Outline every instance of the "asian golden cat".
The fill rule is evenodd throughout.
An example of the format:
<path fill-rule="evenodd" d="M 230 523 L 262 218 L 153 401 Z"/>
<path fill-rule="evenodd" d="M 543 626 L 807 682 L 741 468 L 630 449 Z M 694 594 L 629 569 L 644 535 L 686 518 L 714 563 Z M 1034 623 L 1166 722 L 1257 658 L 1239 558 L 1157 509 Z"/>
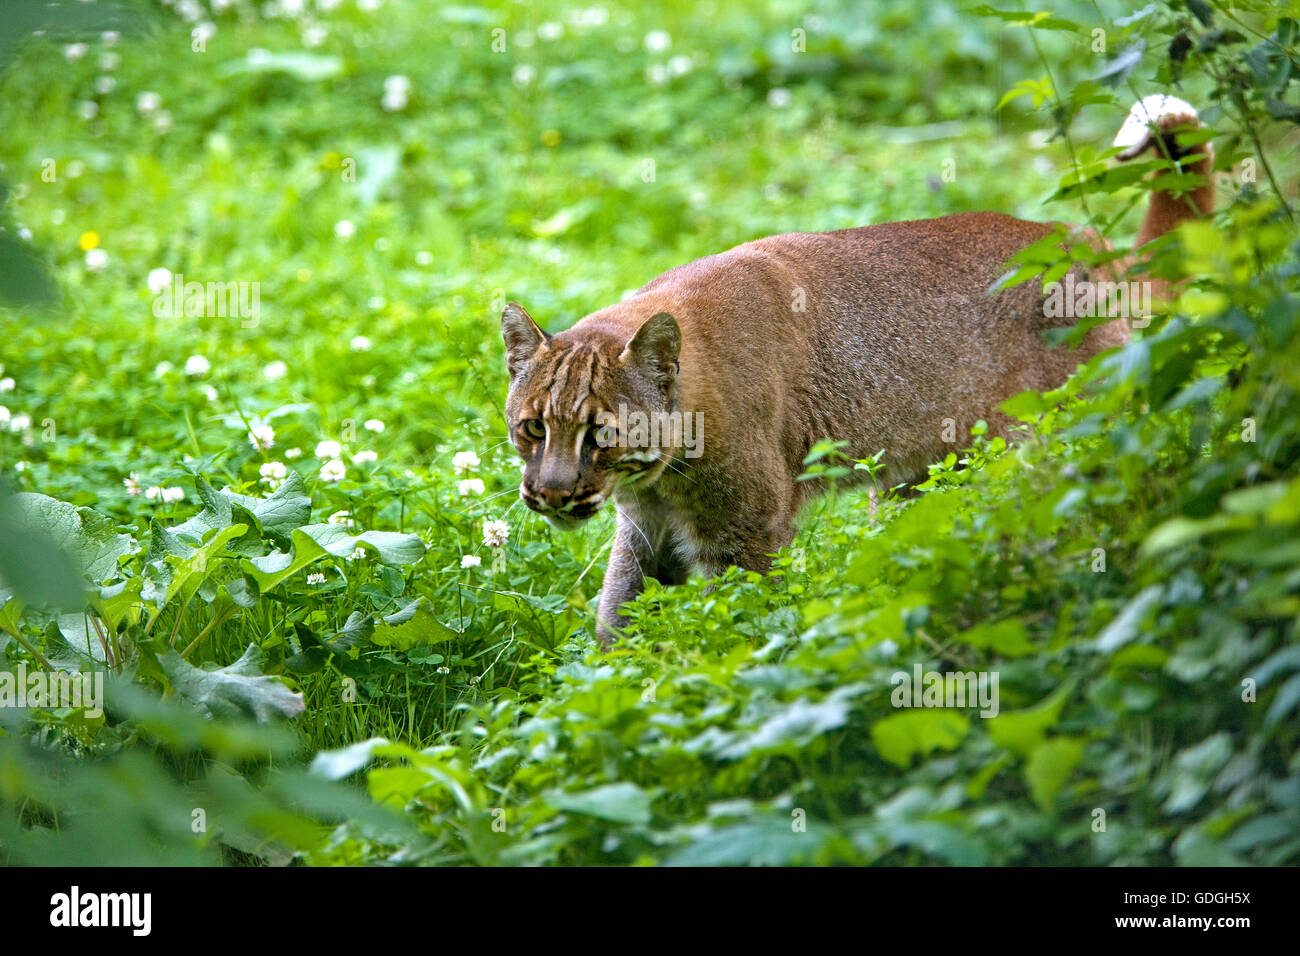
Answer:
<path fill-rule="evenodd" d="M 917 481 L 952 445 L 982 418 L 992 434 L 1006 436 L 1011 423 L 997 406 L 1015 393 L 1059 387 L 1082 361 L 1130 339 L 1122 317 L 1090 329 L 1077 348 L 1047 346 L 1042 331 L 1067 323 L 1048 315 L 1037 281 L 992 294 L 1009 256 L 1053 231 L 1053 226 L 982 211 L 816 234 L 796 233 L 762 239 L 680 266 L 651 281 L 630 298 L 590 314 L 564 332 L 548 336 L 517 303 L 506 306 L 501 321 L 511 382 L 505 411 L 511 436 L 525 464 L 520 493 L 526 505 L 560 528 L 575 527 L 613 499 L 617 504 L 617 530 L 599 602 L 597 634 L 606 647 L 626 623 L 619 607 L 640 593 L 645 575 L 667 584 L 683 582 L 694 566 L 715 575 L 731 565 L 764 571 L 777 550 L 792 543 L 795 516 L 821 482 L 797 480 L 812 444 L 826 438 L 847 442 L 844 453 L 859 460 L 884 450 L 882 487 Z M 1114 143 L 1127 160 L 1154 146 L 1206 181 L 1182 197 L 1155 190 L 1138 235 L 1138 246 L 1213 208 L 1209 143 L 1180 150 L 1172 132 L 1200 124 L 1190 104 L 1156 95 L 1135 104 Z M 1075 282 L 1089 278 L 1076 266 Z"/>

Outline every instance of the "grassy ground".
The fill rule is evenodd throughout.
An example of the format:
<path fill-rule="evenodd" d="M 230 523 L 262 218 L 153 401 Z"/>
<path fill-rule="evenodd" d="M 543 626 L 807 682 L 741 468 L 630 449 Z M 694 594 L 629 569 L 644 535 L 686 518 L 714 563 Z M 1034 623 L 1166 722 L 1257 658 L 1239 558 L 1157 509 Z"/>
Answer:
<path fill-rule="evenodd" d="M 210 459 L 213 481 L 258 494 L 260 465 L 281 460 L 309 479 L 315 513 L 350 511 L 364 526 L 419 532 L 433 548 L 419 577 L 442 598 L 503 582 L 460 567 L 462 554 L 490 555 L 480 536 L 481 520 L 503 517 L 511 523 L 510 589 L 564 597 L 577 611 L 589 610 L 613 522 L 605 516 L 575 536 L 559 536 L 515 502 L 517 461 L 503 441 L 504 372 L 497 319 L 504 298 L 518 299 L 554 331 L 684 261 L 763 235 L 988 208 L 1039 216 L 1064 150 L 1034 148 L 1027 131 L 1003 135 L 970 107 L 992 96 L 986 89 L 887 105 L 808 82 L 780 88 L 744 69 L 800 21 L 782 8 L 611 7 L 607 16 L 540 4 L 445 10 L 395 3 L 368 13 L 347 5 L 319 18 L 329 35 L 309 52 L 330 76 L 308 81 L 281 70 L 248 71 L 249 50 L 301 51 L 303 22 L 221 19 L 203 54 L 190 52 L 187 25 L 165 16 L 153 34 L 91 49 L 70 64 L 57 44 L 33 44 L 6 77 L 6 173 L 22 197 L 13 212 L 52 259 L 68 305 L 56 319 L 7 323 L 6 374 L 18 383 L 7 406 L 49 427 L 53 440 L 0 437 L 4 465 L 20 470 L 20 487 L 99 509 L 144 530 L 150 517 L 188 517 L 195 495 L 177 458 Z M 259 283 L 261 312 L 255 329 L 234 317 L 155 317 L 148 275 L 161 267 L 190 281 Z M 371 731 L 431 739 L 437 715 L 417 701 L 419 712 L 362 718 L 360 727 L 311 729 L 312 744 L 325 747 Z M 211 652 L 218 660 L 276 632 L 284 620 L 269 614 L 214 633 Z M 342 439 L 347 452 L 377 454 L 334 486 L 319 480 L 318 441 Z M 242 418 L 303 405 L 273 422 L 275 446 L 260 453 L 251 447 Z M 485 493 L 461 499 L 452 455 L 475 450 Z M 141 487 L 182 487 L 188 500 L 172 505 L 129 494 L 122 482 L 134 473 Z M 492 681 L 481 661 L 430 689 L 459 699 L 466 676 Z M 966 43 L 982 54 L 993 48 L 995 29 L 975 21 L 962 26 Z M 411 91 L 402 110 L 384 109 L 385 79 L 407 76 Z M 343 618 L 355 600 L 354 582 L 330 581 Z M 108 254 L 101 272 L 87 269 L 87 243 Z M 136 101 L 150 91 L 162 98 L 157 111 L 141 115 Z M 182 643 L 203 629 L 202 618 L 179 623 Z M 211 367 L 202 374 L 185 374 L 186 361 L 197 354 Z M 492 30 L 506 29 L 507 53 L 492 52 Z M 950 52 L 963 73 L 988 67 Z M 114 78 L 111 94 L 93 93 L 99 76 Z M 100 106 L 92 121 L 77 112 L 86 100 Z M 894 130 L 904 119 L 944 125 Z M 286 372 L 274 381 L 264 371 L 278 361 Z"/>

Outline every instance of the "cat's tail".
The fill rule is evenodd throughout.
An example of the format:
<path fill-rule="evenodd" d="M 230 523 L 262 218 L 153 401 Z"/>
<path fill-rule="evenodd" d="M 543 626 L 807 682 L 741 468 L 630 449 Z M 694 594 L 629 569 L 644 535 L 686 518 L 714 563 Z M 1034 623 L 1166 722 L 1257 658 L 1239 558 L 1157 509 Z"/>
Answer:
<path fill-rule="evenodd" d="M 1169 171 L 1157 175 L 1156 189 L 1151 192 L 1147 211 L 1138 233 L 1135 245 L 1139 247 L 1173 229 L 1182 221 L 1210 215 L 1213 210 L 1215 194 L 1212 176 L 1213 150 L 1208 140 L 1180 147 L 1175 134 L 1201 128 L 1196 109 L 1182 99 L 1159 94 L 1146 97 L 1134 104 L 1116 136 L 1113 145 L 1122 150 L 1117 158 L 1129 161 L 1153 146 L 1159 156 L 1174 160 L 1182 160 L 1182 172 L 1203 176 L 1203 184 L 1183 194 L 1160 190 L 1158 180 Z"/>

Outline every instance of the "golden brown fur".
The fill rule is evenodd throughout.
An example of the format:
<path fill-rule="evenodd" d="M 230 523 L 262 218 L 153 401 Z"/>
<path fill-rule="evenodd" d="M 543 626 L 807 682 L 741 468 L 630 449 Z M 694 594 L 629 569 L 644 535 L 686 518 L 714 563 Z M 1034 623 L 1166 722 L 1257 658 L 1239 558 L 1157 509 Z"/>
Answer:
<path fill-rule="evenodd" d="M 964 442 L 977 419 L 988 422 L 992 434 L 1006 435 L 1010 424 L 997 405 L 1024 389 L 1046 390 L 1061 385 L 1080 362 L 1129 340 L 1123 319 L 1094 327 L 1075 350 L 1047 347 L 1042 332 L 1070 322 L 1046 317 L 1039 282 L 1029 282 L 996 294 L 989 293 L 1011 255 L 1051 232 L 1054 226 L 983 212 L 814 234 L 796 233 L 763 239 L 672 269 L 624 301 L 591 314 L 566 331 L 549 337 L 513 302 L 502 315 L 511 379 L 506 418 L 526 466 L 520 492 L 527 504 L 561 527 L 572 527 L 613 497 L 620 516 L 600 602 L 600 635 L 606 643 L 624 622 L 618 608 L 640 591 L 644 575 L 677 584 L 697 565 L 712 575 L 731 565 L 763 570 L 776 550 L 791 543 L 796 513 L 820 483 L 796 481 L 811 445 L 825 437 L 847 442 L 846 455 L 863 459 L 884 449 L 882 483 L 886 487 L 923 478 L 927 466 Z M 704 425 L 699 457 L 687 457 L 668 441 L 646 448 L 617 447 L 612 424 L 621 407 L 647 413 L 699 413 Z M 1188 203 L 1155 194 L 1141 233 L 1147 240 L 1213 203 L 1208 185 Z"/>

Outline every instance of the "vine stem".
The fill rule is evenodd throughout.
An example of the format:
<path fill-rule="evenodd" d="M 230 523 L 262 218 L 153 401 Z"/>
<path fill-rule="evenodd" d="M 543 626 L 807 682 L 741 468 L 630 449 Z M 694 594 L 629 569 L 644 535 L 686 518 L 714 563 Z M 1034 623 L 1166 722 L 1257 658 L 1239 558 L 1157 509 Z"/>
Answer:
<path fill-rule="evenodd" d="M 194 639 L 181 653 L 181 658 L 187 658 L 210 632 L 217 626 L 225 621 L 234 611 L 226 611 L 215 616 L 200 632 Z"/>
<path fill-rule="evenodd" d="M 52 672 L 55 669 L 39 650 L 18 632 L 0 623 L 0 630 L 2 630 L 14 639 L 38 661 L 46 671 Z"/>

